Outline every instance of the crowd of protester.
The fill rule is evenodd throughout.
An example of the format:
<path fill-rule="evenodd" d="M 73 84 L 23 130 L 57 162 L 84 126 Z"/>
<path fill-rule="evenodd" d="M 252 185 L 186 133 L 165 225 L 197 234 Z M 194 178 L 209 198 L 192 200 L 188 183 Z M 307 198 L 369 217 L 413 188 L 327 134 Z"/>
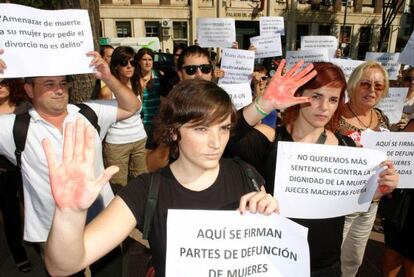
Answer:
<path fill-rule="evenodd" d="M 23 247 L 23 240 L 34 243 L 44 259 L 50 274 L 61 276 L 84 276 L 83 269 L 91 265 L 92 276 L 121 276 L 119 246 L 135 227 L 142 231 L 146 200 L 152 178 L 160 178 L 162 183 L 149 239 L 156 276 L 164 276 L 166 253 L 166 217 L 168 208 L 203 209 L 240 209 L 269 214 L 278 211 L 277 197 L 270 194 L 276 185 L 274 175 L 276 166 L 277 142 L 282 141 L 360 147 L 359 139 L 363 130 L 414 132 L 414 68 L 408 68 L 400 75 L 400 84 L 409 87 L 401 121 L 391 126 L 384 113 L 375 106 L 387 95 L 390 84 L 387 71 L 378 63 L 369 60 L 356 68 L 347 82 L 340 67 L 328 62 L 316 62 L 300 70 L 301 62 L 286 72 L 284 60 L 278 62 L 278 67 L 273 77 L 263 65 L 257 64 L 252 75 L 252 103 L 237 112 L 228 94 L 215 83 L 225 75 L 208 50 L 196 45 L 176 45 L 172 51 L 173 63 L 169 69 L 154 69 L 154 51 L 144 47 L 136 53 L 132 47 L 103 45 L 99 54 L 91 51 L 92 65 L 97 68 L 96 98 L 85 103 L 96 114 L 99 131 L 95 130 L 77 106 L 68 103 L 67 78 L 62 76 L 4 79 L 0 83 L 0 124 L 5 131 L 0 134 L 0 154 L 8 159 L 0 159 L 0 205 L 8 244 L 18 269 L 28 273 L 31 268 Z M 402 267 L 406 276 L 414 276 L 413 210 L 412 189 L 396 189 L 399 177 L 392 162 L 384 161 L 379 165 L 384 168 L 378 181 L 379 185 L 368 211 L 333 218 L 311 219 L 291 218 L 307 228 L 311 263 L 311 276 L 356 276 L 363 259 L 366 246 L 380 205 L 404 205 L 404 214 L 396 220 L 379 211 L 383 219 L 386 248 L 383 261 L 383 276 L 396 276 Z M 14 151 L 13 124 L 17 113 L 28 113 L 31 118 L 27 147 L 22 157 L 21 178 Z M 244 166 L 253 171 L 260 186 L 258 191 L 251 188 L 243 176 Z M 24 198 L 25 213 L 23 238 L 18 195 Z M 0 71 L 8 70 L 0 54 Z M 83 227 L 93 215 L 94 220 Z M 98 206 L 92 216 L 93 206 Z M 39 156 L 46 156 L 39 163 Z M 344 101 L 347 92 L 349 101 Z M 113 199 L 112 190 L 117 194 Z"/>

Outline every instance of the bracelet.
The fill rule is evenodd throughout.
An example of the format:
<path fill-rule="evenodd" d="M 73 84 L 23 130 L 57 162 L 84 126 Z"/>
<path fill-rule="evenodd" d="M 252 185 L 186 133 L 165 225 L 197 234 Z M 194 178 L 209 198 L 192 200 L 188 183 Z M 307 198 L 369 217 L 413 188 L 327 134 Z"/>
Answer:
<path fill-rule="evenodd" d="M 260 97 L 260 96 L 256 98 L 254 102 L 255 107 L 258 113 L 259 113 L 264 117 L 265 117 L 270 114 L 266 112 L 260 107 L 260 106 L 258 102 L 258 101 Z"/>

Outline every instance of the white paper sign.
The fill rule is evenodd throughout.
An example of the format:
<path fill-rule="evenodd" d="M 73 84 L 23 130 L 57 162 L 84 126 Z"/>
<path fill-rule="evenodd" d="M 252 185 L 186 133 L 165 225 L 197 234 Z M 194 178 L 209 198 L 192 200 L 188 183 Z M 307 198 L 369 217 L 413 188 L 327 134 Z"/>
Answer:
<path fill-rule="evenodd" d="M 271 57 L 282 56 L 282 52 L 281 39 L 280 34 L 275 34 L 277 35 L 269 36 L 261 36 L 251 37 L 250 40 L 250 44 L 255 46 L 256 48 L 255 54 L 255 58 L 264 58 Z"/>
<path fill-rule="evenodd" d="M 250 83 L 254 67 L 254 62 L 255 54 L 253 51 L 228 48 L 224 48 L 222 53 L 222 57 L 221 68 L 225 73 L 223 77 L 219 79 L 219 84 Z"/>
<path fill-rule="evenodd" d="M 320 49 L 324 48 L 328 49 L 328 54 L 330 58 L 334 58 L 338 47 L 338 41 L 336 37 L 332 36 L 301 36 L 301 48 L 302 50 L 313 49 Z"/>
<path fill-rule="evenodd" d="M 0 4 L 0 48 L 6 49 L 4 53 L 1 57 L 7 64 L 7 68 L 2 76 L 0 73 L 0 78 L 26 77 L 33 76 L 51 76 L 86 73 L 91 73 L 93 69 L 88 66 L 92 58 L 86 56 L 86 53 L 93 50 L 93 44 L 91 28 L 87 10 L 41 10 L 19 5 L 11 4 Z"/>
<path fill-rule="evenodd" d="M 309 63 L 318 62 L 329 62 L 329 58 L 327 49 L 308 49 L 310 50 L 288 51 L 286 53 L 286 69 L 288 70 L 295 65 L 298 61 L 303 60 L 305 62 L 302 68 L 306 67 Z"/>
<path fill-rule="evenodd" d="M 173 210 L 168 210 L 167 231 L 166 277 L 179 277 L 258 276 L 310 276 L 309 247 L 307 241 L 307 228 L 300 225 L 290 220 L 274 214 L 267 216 L 256 214 L 248 214 L 242 215 L 236 211 Z"/>
<path fill-rule="evenodd" d="M 399 181 L 398 188 L 414 188 L 414 132 L 376 132 L 368 131 L 366 132 L 362 132 L 361 137 L 361 143 L 365 148 L 378 149 L 386 152 L 389 159 L 393 161 L 400 178 Z"/>
<path fill-rule="evenodd" d="M 414 54 L 413 56 L 414 50 L 414 32 L 413 32 L 410 37 L 409 40 L 401 53 L 398 61 L 400 64 L 404 64 L 414 66 Z"/>
<path fill-rule="evenodd" d="M 275 16 L 271 16 L 267 17 L 260 17 L 259 20 L 260 35 L 263 36 L 272 36 L 276 34 L 285 35 L 284 24 L 284 19 L 283 17 Z"/>
<path fill-rule="evenodd" d="M 292 218 L 328 218 L 341 216 L 357 212 L 367 211 L 377 188 L 377 176 L 382 170 L 378 165 L 386 159 L 386 153 L 381 151 L 361 148 L 290 142 L 279 142 L 278 147 L 276 172 L 275 177 L 275 190 L 274 194 L 279 203 L 281 215 Z"/>
<path fill-rule="evenodd" d="M 389 75 L 389 79 L 392 80 L 397 80 L 398 75 L 400 67 L 400 63 L 398 62 L 400 54 L 401 53 L 389 53 L 371 52 L 367 52 L 366 55 L 365 59 L 366 61 L 371 60 L 376 61 L 382 65 L 387 71 Z"/>
<path fill-rule="evenodd" d="M 219 47 L 224 48 L 232 46 L 232 43 L 236 41 L 235 20 L 232 18 L 197 18 L 197 38 L 198 42 L 201 47 Z"/>
<path fill-rule="evenodd" d="M 238 84 L 221 84 L 220 87 L 224 89 L 230 96 L 234 105 L 236 108 L 238 110 L 252 103 L 252 91 L 250 85 L 250 83 L 242 83 Z"/>
<path fill-rule="evenodd" d="M 383 111 L 388 118 L 391 124 L 399 122 L 401 118 L 405 99 L 408 92 L 408 87 L 391 87 L 389 89 L 388 96 L 383 98 L 378 104 L 377 107 Z"/>
<path fill-rule="evenodd" d="M 333 58 L 329 61 L 341 68 L 345 76 L 346 80 L 348 80 L 351 74 L 356 67 L 365 62 L 364 61 L 347 59 L 346 59 Z"/>

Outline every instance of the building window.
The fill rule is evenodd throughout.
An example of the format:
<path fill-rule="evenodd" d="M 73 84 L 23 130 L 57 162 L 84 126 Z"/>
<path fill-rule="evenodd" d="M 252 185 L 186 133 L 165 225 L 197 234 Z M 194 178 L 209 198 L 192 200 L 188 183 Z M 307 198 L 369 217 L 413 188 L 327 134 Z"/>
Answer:
<path fill-rule="evenodd" d="M 360 28 L 359 41 L 357 58 L 360 60 L 364 60 L 367 52 L 369 51 L 369 48 L 371 40 L 371 27 L 362 27 Z"/>
<path fill-rule="evenodd" d="M 103 25 L 102 21 L 99 21 L 99 37 L 103 37 Z"/>
<path fill-rule="evenodd" d="M 331 25 L 319 25 L 318 30 L 318 35 L 331 35 Z"/>
<path fill-rule="evenodd" d="M 375 5 L 375 0 L 362 0 L 362 6 L 367 7 L 374 7 Z"/>
<path fill-rule="evenodd" d="M 146 37 L 159 37 L 160 35 L 160 23 L 157 21 L 146 21 L 145 23 L 145 27 Z"/>
<path fill-rule="evenodd" d="M 132 36 L 131 27 L 131 22 L 129 21 L 116 21 L 116 25 L 117 37 L 130 37 Z"/>
<path fill-rule="evenodd" d="M 187 22 L 183 21 L 174 21 L 173 24 L 173 33 L 174 39 L 187 39 L 187 33 L 188 35 L 187 28 Z"/>
<path fill-rule="evenodd" d="M 301 46 L 300 47 L 301 38 L 302 36 L 306 36 L 309 35 L 309 25 L 302 24 L 298 24 L 297 26 L 296 39 L 296 47 L 298 50 Z"/>
<path fill-rule="evenodd" d="M 341 46 L 343 53 L 344 56 L 349 56 L 350 54 L 351 33 L 351 26 L 345 26 L 345 30 L 344 31 L 344 26 L 341 26 L 340 30 Z"/>
<path fill-rule="evenodd" d="M 387 28 L 387 31 L 384 39 L 381 45 L 381 48 L 379 52 L 387 52 L 388 50 L 389 41 L 390 37 L 390 28 Z M 381 29 L 382 30 L 383 30 L 382 26 Z"/>

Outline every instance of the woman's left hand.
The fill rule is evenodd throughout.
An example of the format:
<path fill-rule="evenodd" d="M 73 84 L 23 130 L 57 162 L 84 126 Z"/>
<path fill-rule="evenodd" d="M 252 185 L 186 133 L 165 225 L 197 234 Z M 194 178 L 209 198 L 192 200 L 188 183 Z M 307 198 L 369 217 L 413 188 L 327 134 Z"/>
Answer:
<path fill-rule="evenodd" d="M 243 215 L 247 211 L 254 213 L 258 212 L 267 215 L 274 213 L 279 213 L 279 209 L 277 200 L 271 195 L 266 192 L 264 187 L 262 185 L 260 191 L 251 192 L 246 194 L 241 197 L 239 206 L 239 210 Z"/>
<path fill-rule="evenodd" d="M 392 161 L 388 160 L 386 160 L 379 165 L 382 167 L 386 167 L 379 175 L 378 183 L 378 187 L 376 192 L 374 196 L 374 200 L 379 199 L 386 194 L 390 193 L 397 187 L 399 180 L 399 174 L 398 174 Z"/>

